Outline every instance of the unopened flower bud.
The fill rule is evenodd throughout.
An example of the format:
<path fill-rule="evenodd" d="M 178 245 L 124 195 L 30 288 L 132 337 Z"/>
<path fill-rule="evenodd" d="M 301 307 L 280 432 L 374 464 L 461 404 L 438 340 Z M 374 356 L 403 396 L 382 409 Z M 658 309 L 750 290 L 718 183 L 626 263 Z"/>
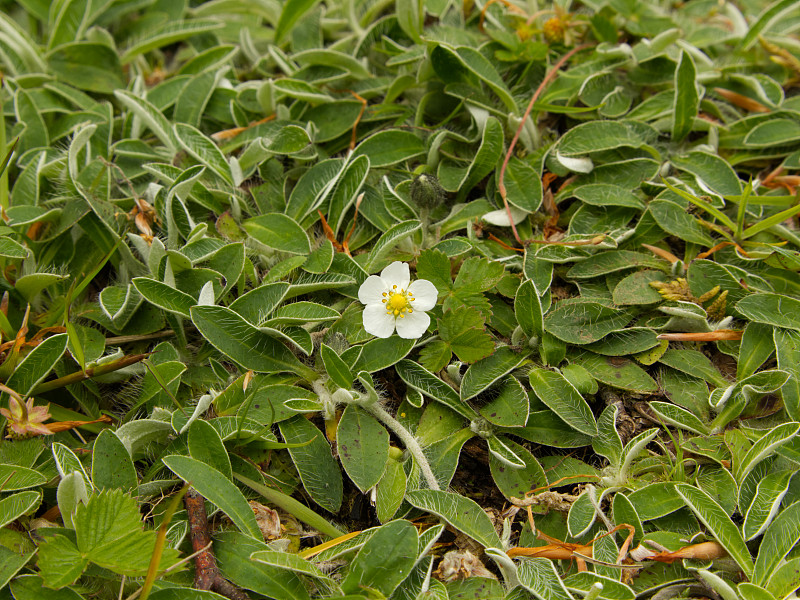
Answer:
<path fill-rule="evenodd" d="M 412 181 L 409 192 L 412 200 L 419 208 L 424 208 L 431 209 L 444 202 L 446 196 L 446 192 L 434 175 L 421 174 Z"/>

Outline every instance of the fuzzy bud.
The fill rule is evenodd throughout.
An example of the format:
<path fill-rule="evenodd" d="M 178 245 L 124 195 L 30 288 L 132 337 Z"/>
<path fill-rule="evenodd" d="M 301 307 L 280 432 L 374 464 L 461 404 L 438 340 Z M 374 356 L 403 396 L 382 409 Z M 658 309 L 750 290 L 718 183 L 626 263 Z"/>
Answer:
<path fill-rule="evenodd" d="M 424 208 L 431 209 L 444 202 L 446 196 L 446 192 L 434 175 L 420 174 L 411 183 L 409 192 L 412 200 L 419 208 Z"/>

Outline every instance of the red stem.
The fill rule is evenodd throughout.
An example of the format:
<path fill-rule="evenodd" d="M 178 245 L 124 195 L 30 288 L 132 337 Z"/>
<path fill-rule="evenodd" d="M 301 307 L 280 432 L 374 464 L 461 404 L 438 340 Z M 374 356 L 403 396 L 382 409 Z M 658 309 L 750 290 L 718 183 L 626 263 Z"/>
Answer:
<path fill-rule="evenodd" d="M 504 182 L 504 177 L 506 169 L 525 123 L 529 117 L 532 110 L 533 106 L 543 91 L 555 77 L 561 67 L 575 54 L 591 46 L 591 44 L 584 44 L 572 49 L 561 58 L 546 75 L 534 93 L 527 107 L 525 112 L 512 140 L 501 167 L 498 186 L 511 226 L 515 239 L 521 245 L 525 245 L 520 238 L 513 220 L 507 198 L 507 194 Z"/>

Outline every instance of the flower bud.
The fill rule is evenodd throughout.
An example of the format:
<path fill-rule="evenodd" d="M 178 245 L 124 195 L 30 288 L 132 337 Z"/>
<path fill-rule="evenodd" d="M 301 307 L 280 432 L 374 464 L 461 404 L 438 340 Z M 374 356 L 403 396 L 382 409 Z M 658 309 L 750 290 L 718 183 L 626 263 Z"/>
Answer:
<path fill-rule="evenodd" d="M 444 202 L 446 196 L 446 192 L 434 175 L 420 174 L 411 183 L 409 191 L 412 201 L 420 208 L 424 208 L 431 209 Z"/>

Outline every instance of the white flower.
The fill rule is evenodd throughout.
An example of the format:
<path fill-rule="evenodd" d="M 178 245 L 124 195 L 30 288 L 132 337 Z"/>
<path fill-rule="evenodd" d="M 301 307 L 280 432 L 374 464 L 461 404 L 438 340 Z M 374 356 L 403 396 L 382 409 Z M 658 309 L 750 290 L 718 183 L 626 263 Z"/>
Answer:
<path fill-rule="evenodd" d="M 410 284 L 410 271 L 407 264 L 396 261 L 385 268 L 380 276 L 370 275 L 361 286 L 358 295 L 360 301 L 366 305 L 363 314 L 363 324 L 367 332 L 380 338 L 389 338 L 396 329 L 399 336 L 406 339 L 419 338 L 426 330 L 430 323 L 430 318 L 424 311 L 430 310 L 437 303 L 438 291 L 430 281 L 419 279 Z"/>

